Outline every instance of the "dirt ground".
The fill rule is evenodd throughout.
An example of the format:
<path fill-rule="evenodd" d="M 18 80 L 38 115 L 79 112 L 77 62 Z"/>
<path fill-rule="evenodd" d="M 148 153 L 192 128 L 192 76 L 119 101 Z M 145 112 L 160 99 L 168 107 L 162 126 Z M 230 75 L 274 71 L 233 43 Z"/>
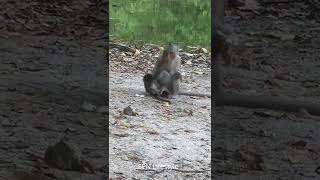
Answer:
<path fill-rule="evenodd" d="M 101 179 L 103 174 L 107 173 L 106 138 L 107 114 L 100 110 L 106 106 L 107 96 L 107 79 L 105 75 L 105 50 L 107 41 L 106 22 L 106 3 L 102 1 L 44 1 L 40 0 L 34 1 L 17 1 L 5 0 L 0 2 L 0 54 L 0 89 L 1 93 L 0 100 L 0 140 L 1 144 L 0 153 L 0 179 Z M 59 141 L 61 137 L 66 137 L 79 148 L 83 157 L 91 162 L 97 171 L 93 174 L 58 170 L 45 164 L 42 158 L 47 146 Z M 89 108 L 83 108 L 84 101 L 95 106 L 101 111 L 87 112 Z"/>
<path fill-rule="evenodd" d="M 206 97 L 201 98 L 182 96 L 178 96 L 169 104 L 155 99 L 145 94 L 142 78 L 144 74 L 151 71 L 152 66 L 160 52 L 154 48 L 146 47 L 141 50 L 141 54 L 135 58 L 132 53 L 127 53 L 121 52 L 117 49 L 111 49 L 109 59 L 110 66 L 109 81 L 109 108 L 110 112 L 109 117 L 109 148 L 110 178 L 138 179 L 210 179 L 211 141 L 211 99 Z M 182 73 L 184 73 L 183 82 L 181 86 L 182 90 L 189 91 L 204 92 L 209 93 L 211 89 L 210 70 L 210 55 L 191 55 L 183 57 L 183 61 Z M 134 112 L 131 115 L 122 111 L 130 105 Z"/>
<path fill-rule="evenodd" d="M 227 90 L 233 92 L 240 92 L 246 94 L 262 94 L 276 96 L 283 96 L 320 103 L 319 92 L 320 78 L 320 53 L 319 49 L 320 39 L 320 26 L 319 11 L 320 5 L 318 1 L 288 1 L 284 3 L 267 3 L 272 1 L 266 0 L 266 4 L 255 5 L 251 4 L 237 8 L 232 8 L 227 13 L 226 22 L 232 26 L 244 46 L 234 49 L 234 62 L 231 68 L 224 68 L 224 85 Z M 252 109 L 236 107 L 217 107 L 212 126 L 213 131 L 213 161 L 214 179 L 232 180 L 241 179 L 245 180 L 252 179 L 284 179 L 288 180 L 313 179 L 320 179 L 320 130 L 320 122 L 318 117 L 310 118 L 302 114 L 262 109 Z"/>

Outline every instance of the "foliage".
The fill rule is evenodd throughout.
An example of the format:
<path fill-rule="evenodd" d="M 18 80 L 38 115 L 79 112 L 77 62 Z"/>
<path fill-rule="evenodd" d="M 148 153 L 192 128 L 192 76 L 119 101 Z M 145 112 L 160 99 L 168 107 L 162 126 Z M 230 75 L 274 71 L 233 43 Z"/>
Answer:
<path fill-rule="evenodd" d="M 210 47 L 211 37 L 211 1 L 199 0 L 112 0 L 109 2 L 110 8 L 110 29 L 111 39 L 121 39 L 129 41 L 140 41 L 150 43 L 165 44 L 169 42 L 173 42 L 177 44 L 190 45 L 199 45 L 207 47 Z"/>

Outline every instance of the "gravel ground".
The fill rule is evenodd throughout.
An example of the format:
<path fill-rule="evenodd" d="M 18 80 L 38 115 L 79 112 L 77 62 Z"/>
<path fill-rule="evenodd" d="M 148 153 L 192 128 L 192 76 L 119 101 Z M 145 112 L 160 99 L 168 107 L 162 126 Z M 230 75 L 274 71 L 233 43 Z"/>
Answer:
<path fill-rule="evenodd" d="M 141 179 L 210 179 L 211 171 L 211 102 L 211 98 L 200 98 L 184 96 L 178 96 L 169 104 L 163 102 L 155 99 L 145 94 L 142 78 L 145 73 L 151 69 L 155 59 L 160 53 L 147 47 L 141 50 L 139 57 L 134 57 L 130 54 L 125 54 L 114 49 L 110 49 L 109 98 L 110 111 L 109 118 L 110 142 L 109 146 L 110 164 L 110 178 Z M 182 71 L 185 75 L 180 89 L 189 90 L 209 93 L 211 88 L 210 81 L 210 66 L 201 61 L 207 59 L 209 55 L 202 55 L 201 57 L 183 58 L 184 63 L 192 59 L 194 61 L 183 64 Z M 122 111 L 129 106 L 132 110 L 131 115 Z"/>

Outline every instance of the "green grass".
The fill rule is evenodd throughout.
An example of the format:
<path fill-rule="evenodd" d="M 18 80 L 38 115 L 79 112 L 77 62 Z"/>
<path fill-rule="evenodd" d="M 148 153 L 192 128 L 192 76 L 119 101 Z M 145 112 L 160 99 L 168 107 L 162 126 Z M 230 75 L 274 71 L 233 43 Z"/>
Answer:
<path fill-rule="evenodd" d="M 194 46 L 200 46 L 210 48 L 211 38 L 211 1 L 201 0 L 109 0 L 110 23 L 109 30 L 111 36 L 111 40 L 120 40 L 127 41 L 139 44 L 140 43 L 152 43 L 162 45 L 172 42 L 183 46 L 187 45 Z"/>

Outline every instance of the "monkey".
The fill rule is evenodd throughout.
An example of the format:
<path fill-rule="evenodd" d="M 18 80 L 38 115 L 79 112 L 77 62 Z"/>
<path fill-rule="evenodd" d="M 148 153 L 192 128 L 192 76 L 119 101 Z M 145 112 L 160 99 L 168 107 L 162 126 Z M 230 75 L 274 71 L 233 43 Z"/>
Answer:
<path fill-rule="evenodd" d="M 143 78 L 145 88 L 146 92 L 152 95 L 152 96 L 161 97 L 169 99 L 176 95 L 179 89 L 179 84 L 182 78 L 180 73 L 178 72 L 181 65 L 181 59 L 179 55 L 178 54 L 178 47 L 170 43 L 163 53 L 159 58 L 154 67 L 152 74 L 146 74 Z"/>
<path fill-rule="evenodd" d="M 152 74 L 147 74 L 143 77 L 144 85 L 146 92 L 155 97 L 161 100 L 167 101 L 177 95 L 197 96 L 202 97 L 211 97 L 211 94 L 205 94 L 189 92 L 184 92 L 180 91 L 180 84 L 182 80 L 182 76 L 179 71 L 181 64 L 181 59 L 179 55 L 179 51 L 177 46 L 176 46 L 171 43 L 169 43 L 168 47 L 164 50 L 163 54 L 159 58 L 154 67 Z"/>
<path fill-rule="evenodd" d="M 213 27 L 212 36 L 212 46 L 215 52 L 213 55 L 213 71 L 214 75 L 213 82 L 214 102 L 216 106 L 236 106 L 252 108 L 265 108 L 278 110 L 282 110 L 290 112 L 299 112 L 303 110 L 313 115 L 320 115 L 320 105 L 316 103 L 295 100 L 282 97 L 272 97 L 264 95 L 250 95 L 236 94 L 226 93 L 222 88 L 220 66 L 221 68 L 220 62 L 221 58 L 230 58 L 226 55 L 229 45 L 226 40 L 227 36 L 224 32 L 223 26 L 224 8 L 224 0 L 215 0 L 213 6 L 213 10 L 214 14 L 212 20 Z"/>
<path fill-rule="evenodd" d="M 166 49 L 163 53 L 159 60 L 157 61 L 153 70 L 153 76 L 159 85 L 160 90 L 159 92 L 160 96 L 165 98 L 172 99 L 174 95 L 176 95 L 179 90 L 179 86 L 182 79 L 182 77 L 180 73 L 179 74 L 179 70 L 181 66 L 181 59 L 179 55 L 179 51 L 177 46 L 176 46 L 171 43 L 170 42 L 168 46 Z"/>

